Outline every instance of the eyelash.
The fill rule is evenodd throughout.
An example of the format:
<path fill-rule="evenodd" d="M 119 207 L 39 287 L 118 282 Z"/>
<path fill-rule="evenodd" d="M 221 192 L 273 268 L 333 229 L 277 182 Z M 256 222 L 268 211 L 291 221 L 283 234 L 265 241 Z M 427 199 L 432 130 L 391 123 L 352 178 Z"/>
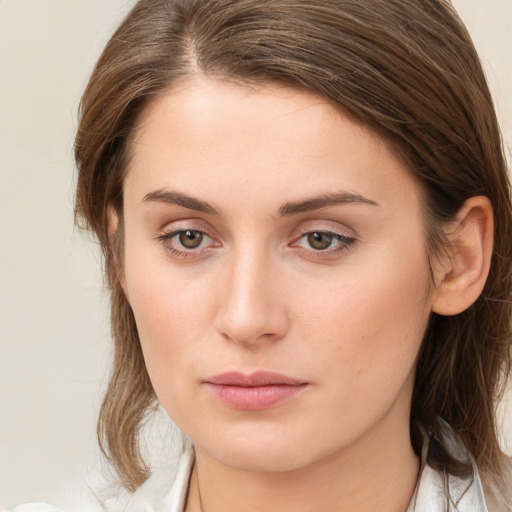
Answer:
<path fill-rule="evenodd" d="M 308 254 L 309 257 L 320 259 L 327 259 L 331 257 L 335 257 L 341 253 L 350 249 L 350 246 L 356 242 L 355 238 L 335 231 L 318 229 L 304 229 L 302 232 L 300 237 L 293 242 L 290 246 L 295 247 L 299 246 L 300 241 L 305 240 L 311 235 L 317 235 L 326 236 L 331 239 L 329 246 L 324 249 L 303 248 Z M 338 244 L 334 249 L 330 246 L 337 240 Z"/>
<path fill-rule="evenodd" d="M 165 250 L 178 257 L 184 258 L 201 256 L 210 251 L 214 247 L 201 248 L 206 237 L 213 241 L 215 239 L 202 229 L 182 229 L 160 234 L 157 238 L 164 247 Z M 300 241 L 307 239 L 310 235 L 318 235 L 330 237 L 330 245 L 324 249 L 302 248 L 311 257 L 321 259 L 326 259 L 330 257 L 334 257 L 340 253 L 349 250 L 350 246 L 357 242 L 355 238 L 335 231 L 327 230 L 304 229 L 298 238 L 289 245 L 291 247 L 300 247 Z M 203 237 L 197 248 L 186 248 L 180 249 L 175 246 L 181 242 L 173 242 L 174 238 L 186 233 L 190 232 Z M 338 242 L 337 248 L 332 249 L 331 246 L 333 242 Z M 217 242 L 217 247 L 221 245 Z"/>

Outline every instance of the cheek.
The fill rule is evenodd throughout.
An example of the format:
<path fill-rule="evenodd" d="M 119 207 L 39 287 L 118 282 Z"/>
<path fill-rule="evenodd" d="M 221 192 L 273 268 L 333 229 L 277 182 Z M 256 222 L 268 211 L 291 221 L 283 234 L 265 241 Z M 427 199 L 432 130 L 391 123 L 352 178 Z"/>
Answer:
<path fill-rule="evenodd" d="M 308 339 L 316 340 L 314 361 L 330 373 L 331 378 L 352 389 L 357 383 L 367 386 L 359 379 L 365 379 L 368 388 L 373 395 L 383 380 L 400 382 L 411 371 L 421 344 L 430 313 L 428 262 L 421 246 L 417 250 L 381 252 L 380 260 L 373 259 L 372 265 L 366 265 L 360 260 L 362 271 L 347 272 L 339 279 L 333 279 L 326 293 L 316 293 L 311 289 L 302 294 L 299 317 L 308 318 L 302 325 Z"/>
<path fill-rule="evenodd" d="M 156 257 L 152 251 L 127 243 L 125 265 L 125 270 L 127 294 L 134 314 L 148 372 L 158 393 L 159 388 L 172 389 L 170 385 L 161 385 L 165 382 L 179 384 L 177 375 L 190 371 L 193 361 L 197 361 L 202 340 L 209 337 L 206 330 L 212 326 L 212 284 L 210 278 L 193 282 L 182 272 L 173 270 L 166 258 Z"/>
<path fill-rule="evenodd" d="M 209 314 L 202 301 L 194 300 L 193 293 L 183 291 L 176 282 L 172 283 L 163 279 L 143 278 L 132 281 L 132 289 L 134 300 L 132 304 L 144 358 L 149 377 L 160 402 L 175 422 L 182 425 L 184 416 L 200 414 L 200 410 L 196 408 L 197 403 L 189 398 L 195 394 L 195 382 L 194 378 L 197 374 L 197 364 L 203 357 L 201 340 L 205 339 L 204 324 L 211 324 Z M 183 405 L 185 400 L 187 405 Z"/>
<path fill-rule="evenodd" d="M 183 351 L 193 352 L 197 347 L 200 340 L 204 339 L 207 328 L 213 324 L 210 302 L 208 295 L 209 290 L 205 283 L 195 283 L 191 285 L 169 275 L 160 277 L 156 273 L 154 276 L 132 280 L 129 289 L 132 298 L 131 302 L 135 317 L 139 334 L 144 351 L 150 356 L 153 352 L 158 352 L 162 355 L 170 355 L 171 353 L 175 356 Z"/>

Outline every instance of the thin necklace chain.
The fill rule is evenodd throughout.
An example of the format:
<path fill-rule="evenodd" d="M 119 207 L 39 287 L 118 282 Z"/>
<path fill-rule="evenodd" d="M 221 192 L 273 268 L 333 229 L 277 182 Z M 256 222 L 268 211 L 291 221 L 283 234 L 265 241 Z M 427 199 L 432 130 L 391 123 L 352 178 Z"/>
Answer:
<path fill-rule="evenodd" d="M 201 493 L 200 489 L 199 480 L 199 473 L 197 470 L 196 474 L 197 486 L 198 497 L 200 512 L 204 512 Z"/>

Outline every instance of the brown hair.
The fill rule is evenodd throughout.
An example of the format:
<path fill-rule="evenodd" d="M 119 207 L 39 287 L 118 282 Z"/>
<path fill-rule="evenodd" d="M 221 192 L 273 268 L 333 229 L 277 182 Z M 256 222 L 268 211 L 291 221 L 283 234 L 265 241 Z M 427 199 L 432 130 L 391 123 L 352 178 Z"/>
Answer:
<path fill-rule="evenodd" d="M 424 190 L 427 248 L 432 256 L 443 244 L 442 226 L 454 217 L 466 199 L 480 194 L 489 197 L 495 212 L 495 244 L 490 274 L 482 295 L 467 311 L 452 317 L 432 315 L 419 356 L 411 417 L 413 445 L 419 450 L 416 425 L 424 425 L 439 442 L 428 463 L 456 474 L 468 469 L 450 456 L 441 439 L 442 419 L 448 422 L 470 452 L 485 478 L 499 482 L 503 476 L 504 460 L 496 437 L 495 408 L 510 368 L 512 263 L 512 214 L 510 191 L 500 134 L 489 90 L 476 51 L 462 22 L 447 0 L 166 0 L 140 0 L 108 43 L 96 66 L 81 102 L 81 120 L 76 141 L 76 159 L 79 171 L 75 213 L 93 230 L 103 247 L 112 302 L 112 327 L 115 347 L 113 372 L 100 414 L 98 431 L 101 444 L 128 489 L 135 489 L 148 475 L 138 445 L 140 427 L 156 399 L 145 367 L 133 314 L 120 286 L 115 260 L 122 257 L 122 233 L 111 239 L 107 227 L 107 207 L 113 206 L 122 221 L 123 181 L 129 154 L 128 140 L 145 105 L 177 83 L 199 73 L 212 78 L 250 83 L 278 83 L 311 91 L 328 99 L 341 111 L 384 137 L 404 160 Z"/>

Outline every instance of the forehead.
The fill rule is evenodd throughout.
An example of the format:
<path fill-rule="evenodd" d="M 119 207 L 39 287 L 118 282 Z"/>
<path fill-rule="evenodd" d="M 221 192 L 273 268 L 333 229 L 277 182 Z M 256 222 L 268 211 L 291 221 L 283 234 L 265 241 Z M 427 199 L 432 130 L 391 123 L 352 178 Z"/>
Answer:
<path fill-rule="evenodd" d="M 139 198 L 153 190 L 168 188 L 178 188 L 197 196 L 197 187 L 206 196 L 232 191 L 231 200 L 235 200 L 235 194 L 270 202 L 270 191 L 292 201 L 292 196 L 337 188 L 367 195 L 393 195 L 404 188 L 418 191 L 405 167 L 382 139 L 344 116 L 323 98 L 314 94 L 280 86 L 269 86 L 257 88 L 204 79 L 195 79 L 170 90 L 152 102 L 143 113 L 131 142 L 132 154 L 126 185 L 127 192 L 136 191 Z"/>
<path fill-rule="evenodd" d="M 212 146 L 229 134 L 233 143 L 249 136 L 256 143 L 266 143 L 272 137 L 268 127 L 287 128 L 289 144 L 298 143 L 301 137 L 315 143 L 314 133 L 327 130 L 335 125 L 340 115 L 325 98 L 312 93 L 294 88 L 271 84 L 257 86 L 245 83 L 196 78 L 183 82 L 156 97 L 144 110 L 135 129 L 135 135 L 131 141 L 135 147 L 142 142 L 147 142 L 148 135 L 153 138 L 157 130 L 164 138 L 174 128 L 172 135 L 177 145 L 183 138 L 202 140 L 202 148 L 208 140 Z M 295 125 L 291 131 L 291 125 L 300 118 L 303 122 Z M 360 127 L 361 134 L 365 133 L 364 128 Z"/>

